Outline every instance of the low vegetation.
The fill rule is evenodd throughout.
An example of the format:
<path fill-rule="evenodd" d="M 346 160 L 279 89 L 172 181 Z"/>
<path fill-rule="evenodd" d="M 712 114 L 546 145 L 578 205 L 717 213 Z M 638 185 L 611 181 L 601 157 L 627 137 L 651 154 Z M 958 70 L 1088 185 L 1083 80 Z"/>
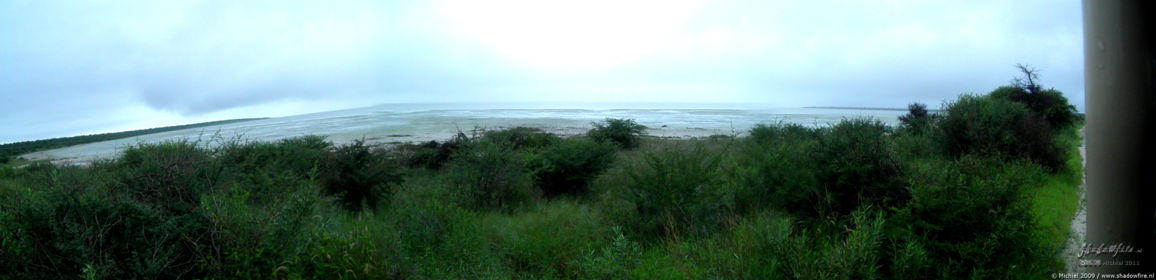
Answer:
<path fill-rule="evenodd" d="M 1082 172 L 1078 157 L 1071 152 L 1079 145 L 1078 122 L 1053 124 L 1028 106 L 994 93 L 962 96 L 934 115 L 915 105 L 901 127 L 890 127 L 872 119 L 849 119 L 824 128 L 775 123 L 755 126 L 746 137 L 715 137 L 688 140 L 641 138 L 644 127 L 631 120 L 606 119 L 583 136 L 562 137 L 530 128 L 479 131 L 444 141 L 383 147 L 360 142 L 335 145 L 315 135 L 272 142 L 232 142 L 212 147 L 191 141 L 146 144 L 127 149 L 122 157 L 81 167 L 37 165 L 0 171 L 0 278 L 369 279 L 451 278 L 740 279 L 974 279 L 1039 278 L 1064 268 L 1058 257 Z"/>
<path fill-rule="evenodd" d="M 593 127 L 586 135 L 591 139 L 601 142 L 613 143 L 624 149 L 634 149 L 640 145 L 641 136 L 645 134 L 647 127 L 636 123 L 633 119 L 617 119 L 607 118 L 606 120 L 592 123 Z"/>

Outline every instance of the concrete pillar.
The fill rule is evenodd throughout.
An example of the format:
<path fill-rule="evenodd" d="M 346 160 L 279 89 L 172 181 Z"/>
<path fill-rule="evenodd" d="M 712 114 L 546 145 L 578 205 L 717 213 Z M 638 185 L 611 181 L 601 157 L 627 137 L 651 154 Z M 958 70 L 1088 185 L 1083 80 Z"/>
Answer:
<path fill-rule="evenodd" d="M 1105 0 L 1084 0 L 1083 5 L 1086 100 L 1087 205 L 1088 210 L 1086 246 L 1113 245 L 1120 244 L 1143 250 L 1143 253 L 1086 255 L 1083 260 L 1118 261 L 1139 261 L 1140 266 L 1122 265 L 1087 267 L 1089 271 L 1106 273 L 1127 272 L 1153 273 L 1156 266 L 1156 198 L 1153 194 L 1156 187 L 1156 142 L 1153 113 L 1156 109 L 1155 83 L 1156 63 L 1153 45 L 1153 21 L 1156 17 L 1155 3 L 1149 1 Z"/>

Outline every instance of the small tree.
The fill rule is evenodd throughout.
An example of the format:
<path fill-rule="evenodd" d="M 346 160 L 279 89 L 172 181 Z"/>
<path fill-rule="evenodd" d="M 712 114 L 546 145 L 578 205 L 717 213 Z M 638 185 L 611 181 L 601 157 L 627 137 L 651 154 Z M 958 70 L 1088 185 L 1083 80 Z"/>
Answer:
<path fill-rule="evenodd" d="M 929 114 L 925 104 L 916 102 L 908 105 L 909 113 L 899 117 L 899 119 L 905 127 L 916 133 L 922 133 L 926 128 L 930 126 L 936 115 L 932 114 Z"/>
<path fill-rule="evenodd" d="M 592 122 L 594 128 L 587 132 L 587 136 L 599 142 L 612 142 L 624 149 L 632 149 L 638 147 L 641 141 L 640 137 L 644 134 L 647 127 L 637 123 L 632 119 L 618 119 L 608 118 L 601 122 Z"/>
<path fill-rule="evenodd" d="M 1038 70 L 1027 65 L 1017 64 L 1016 66 L 1025 76 L 1015 78 L 1011 81 L 1011 85 L 1000 87 L 989 94 L 993 97 L 1027 105 L 1032 114 L 1044 120 L 1053 128 L 1058 129 L 1072 125 L 1077 118 L 1075 107 L 1070 104 L 1060 91 L 1053 89 L 1043 89 L 1038 83 Z"/>

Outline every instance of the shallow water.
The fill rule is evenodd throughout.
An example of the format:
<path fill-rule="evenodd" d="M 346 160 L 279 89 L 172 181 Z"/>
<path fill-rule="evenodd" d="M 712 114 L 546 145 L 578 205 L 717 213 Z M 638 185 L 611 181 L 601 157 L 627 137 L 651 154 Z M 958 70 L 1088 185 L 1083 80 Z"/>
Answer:
<path fill-rule="evenodd" d="M 844 118 L 873 117 L 893 126 L 905 111 L 801 108 L 776 108 L 751 104 L 663 103 L 492 103 L 488 104 L 466 103 L 432 103 L 428 104 L 389 104 L 353 109 L 283 117 L 158 133 L 129 138 L 87 144 L 27 154 L 25 158 L 33 160 L 49 159 L 62 164 L 83 164 L 96 158 L 110 158 L 132 145 L 184 139 L 211 146 L 222 141 L 235 139 L 269 141 L 311 134 L 325 136 L 336 144 L 361 139 L 374 143 L 419 142 L 448 139 L 459 131 L 468 133 L 475 128 L 494 129 L 522 126 L 535 127 L 561 135 L 574 135 L 583 133 L 591 128 L 591 122 L 609 118 L 631 118 L 648 127 L 648 135 L 680 138 L 703 137 L 717 134 L 740 135 L 759 123 L 791 123 L 818 126 L 832 124 Z"/>

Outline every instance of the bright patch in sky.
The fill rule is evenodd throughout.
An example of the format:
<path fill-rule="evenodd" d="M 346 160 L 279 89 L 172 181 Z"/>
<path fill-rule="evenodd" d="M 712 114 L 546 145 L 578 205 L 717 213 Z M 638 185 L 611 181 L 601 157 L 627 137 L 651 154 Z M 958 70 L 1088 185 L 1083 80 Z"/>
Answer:
<path fill-rule="evenodd" d="M 557 70 L 595 70 L 629 63 L 670 47 L 678 42 L 677 37 L 698 6 L 697 1 L 617 1 L 611 0 L 561 1 L 512 0 L 482 1 L 461 0 L 441 2 L 437 10 L 450 21 L 452 30 L 479 41 L 501 55 L 534 66 Z"/>

